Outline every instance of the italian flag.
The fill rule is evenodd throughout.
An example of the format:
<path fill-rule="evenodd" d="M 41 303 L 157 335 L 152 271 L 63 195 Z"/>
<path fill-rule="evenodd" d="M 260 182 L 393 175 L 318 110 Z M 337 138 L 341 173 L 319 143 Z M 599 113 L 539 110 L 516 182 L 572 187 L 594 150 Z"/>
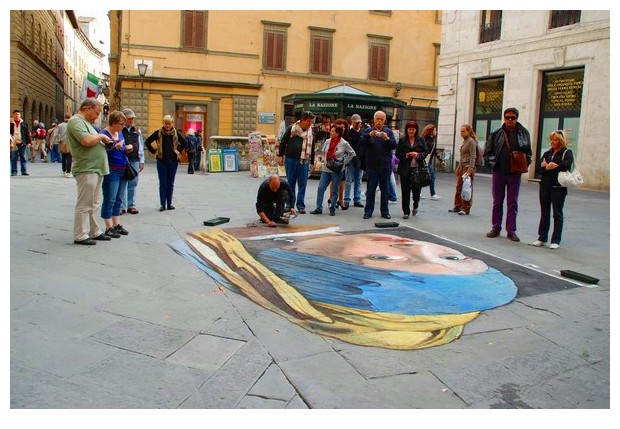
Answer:
<path fill-rule="evenodd" d="M 99 93 L 99 78 L 91 73 L 87 73 L 87 75 L 84 80 L 81 97 L 82 99 L 91 98 L 96 98 Z"/>

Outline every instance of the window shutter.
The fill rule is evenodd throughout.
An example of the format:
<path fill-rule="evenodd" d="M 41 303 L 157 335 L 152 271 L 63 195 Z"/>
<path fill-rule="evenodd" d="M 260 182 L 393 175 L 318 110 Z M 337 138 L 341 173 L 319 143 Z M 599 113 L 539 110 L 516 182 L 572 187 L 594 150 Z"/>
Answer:
<path fill-rule="evenodd" d="M 200 49 L 204 48 L 205 30 L 205 13 L 201 11 L 196 11 L 194 17 L 195 21 L 194 42 L 194 47 Z"/>
<path fill-rule="evenodd" d="M 284 67 L 284 34 L 278 33 L 274 34 L 275 38 L 275 62 L 274 67 L 279 70 L 282 70 Z"/>
<path fill-rule="evenodd" d="M 378 46 L 378 60 L 377 79 L 384 81 L 386 80 L 387 64 L 386 65 L 387 59 L 387 48 L 383 46 Z"/>
<path fill-rule="evenodd" d="M 184 11 L 184 36 L 183 43 L 184 47 L 193 47 L 193 20 L 194 16 L 192 11 Z"/>

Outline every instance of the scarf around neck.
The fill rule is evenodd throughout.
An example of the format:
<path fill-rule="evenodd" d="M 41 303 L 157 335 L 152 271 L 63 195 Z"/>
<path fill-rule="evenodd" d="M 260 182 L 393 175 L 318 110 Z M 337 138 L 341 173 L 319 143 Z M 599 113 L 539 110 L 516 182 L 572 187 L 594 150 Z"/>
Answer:
<path fill-rule="evenodd" d="M 313 135 L 311 126 L 309 126 L 307 130 L 304 131 L 300 126 L 300 121 L 297 121 L 291 128 L 291 138 L 298 136 L 302 137 L 303 141 L 301 150 L 300 159 L 310 159 L 311 155 Z"/>
<path fill-rule="evenodd" d="M 335 158 L 336 158 L 335 154 L 336 148 L 338 144 L 341 140 L 343 138 L 339 137 L 335 138 L 337 139 L 330 139 L 330 144 L 326 155 L 326 159 Z"/>

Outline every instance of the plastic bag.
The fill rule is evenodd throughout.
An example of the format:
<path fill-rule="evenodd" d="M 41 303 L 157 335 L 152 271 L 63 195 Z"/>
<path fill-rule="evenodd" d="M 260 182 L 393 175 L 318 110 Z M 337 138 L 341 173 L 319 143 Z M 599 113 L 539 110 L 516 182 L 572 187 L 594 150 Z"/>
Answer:
<path fill-rule="evenodd" d="M 470 201 L 472 196 L 472 189 L 471 178 L 468 176 L 463 179 L 463 184 L 461 192 L 461 198 L 465 201 Z"/>

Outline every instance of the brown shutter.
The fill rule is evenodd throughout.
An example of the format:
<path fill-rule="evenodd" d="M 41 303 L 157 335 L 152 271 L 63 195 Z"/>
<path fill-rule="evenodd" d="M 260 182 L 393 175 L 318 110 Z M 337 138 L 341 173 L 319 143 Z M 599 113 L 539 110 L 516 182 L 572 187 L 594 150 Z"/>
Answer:
<path fill-rule="evenodd" d="M 385 81 L 387 77 L 387 47 L 379 46 L 378 49 L 378 60 L 377 79 L 380 80 Z"/>
<path fill-rule="evenodd" d="M 280 33 L 274 34 L 275 38 L 275 61 L 274 68 L 280 70 L 284 70 L 284 39 L 285 35 Z"/>
<path fill-rule="evenodd" d="M 195 48 L 200 48 L 200 49 L 204 48 L 205 32 L 205 13 L 201 11 L 195 11 L 195 18 L 194 45 Z"/>
<path fill-rule="evenodd" d="M 193 47 L 193 20 L 194 16 L 192 11 L 184 11 L 184 23 L 183 27 L 184 31 L 183 44 L 184 47 Z"/>
<path fill-rule="evenodd" d="M 329 39 L 323 39 L 322 44 L 323 45 L 322 52 L 322 63 L 321 72 L 325 74 L 329 74 L 330 72 L 331 46 L 331 40 Z"/>

